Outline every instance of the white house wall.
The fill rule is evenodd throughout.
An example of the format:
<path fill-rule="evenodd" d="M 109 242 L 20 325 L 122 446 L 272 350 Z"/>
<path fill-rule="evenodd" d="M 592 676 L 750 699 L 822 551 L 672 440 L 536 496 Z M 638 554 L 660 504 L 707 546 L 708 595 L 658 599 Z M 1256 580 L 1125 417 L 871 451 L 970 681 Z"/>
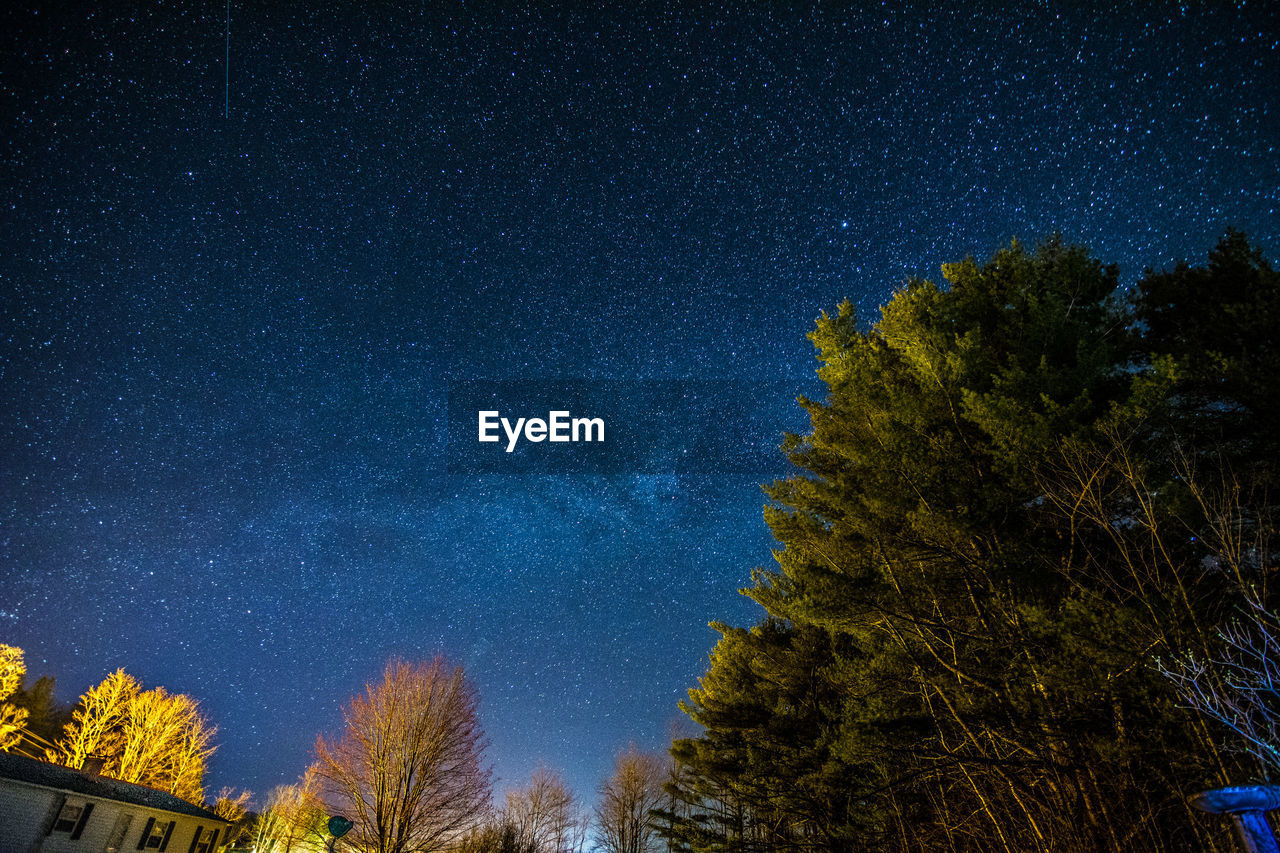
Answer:
<path fill-rule="evenodd" d="M 62 794 L 55 791 L 23 785 L 0 783 L 0 834 L 0 851 L 7 853 L 23 853 L 38 849 L 42 837 L 45 818 L 61 800 Z"/>
<path fill-rule="evenodd" d="M 134 853 L 150 817 L 158 822 L 177 820 L 164 853 L 189 853 L 197 828 L 219 829 L 218 846 L 225 841 L 225 825 L 193 817 L 158 811 L 135 805 L 56 791 L 9 781 L 0 788 L 0 853 L 106 853 L 109 838 L 121 813 L 131 814 L 132 819 L 118 853 Z M 93 803 L 94 807 L 78 839 L 72 841 L 68 832 L 45 834 L 65 796 L 73 800 Z"/>

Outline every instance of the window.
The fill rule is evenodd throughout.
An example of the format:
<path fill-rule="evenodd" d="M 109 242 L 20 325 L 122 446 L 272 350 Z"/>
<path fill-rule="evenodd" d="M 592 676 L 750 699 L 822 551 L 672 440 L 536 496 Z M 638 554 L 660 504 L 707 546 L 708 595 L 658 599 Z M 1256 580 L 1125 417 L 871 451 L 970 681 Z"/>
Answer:
<path fill-rule="evenodd" d="M 132 814 L 125 812 L 121 812 L 117 817 L 113 828 L 107 842 L 106 849 L 107 853 L 119 853 L 123 849 L 125 837 L 132 822 Z"/>
<path fill-rule="evenodd" d="M 94 804 L 85 800 L 68 798 L 64 800 L 52 824 L 46 834 L 68 833 L 71 840 L 78 840 L 82 834 L 93 810 Z"/>
<path fill-rule="evenodd" d="M 152 825 L 150 831 L 145 835 L 144 842 L 141 849 L 164 849 L 164 844 L 173 825 L 173 821 L 155 821 Z"/>
<path fill-rule="evenodd" d="M 74 830 L 82 815 L 85 808 L 85 802 L 68 800 L 63 805 L 55 821 L 52 831 L 70 833 Z"/>
<path fill-rule="evenodd" d="M 217 831 L 213 829 L 198 829 L 192 847 L 192 853 L 211 853 L 214 849 L 214 843 L 217 835 Z"/>

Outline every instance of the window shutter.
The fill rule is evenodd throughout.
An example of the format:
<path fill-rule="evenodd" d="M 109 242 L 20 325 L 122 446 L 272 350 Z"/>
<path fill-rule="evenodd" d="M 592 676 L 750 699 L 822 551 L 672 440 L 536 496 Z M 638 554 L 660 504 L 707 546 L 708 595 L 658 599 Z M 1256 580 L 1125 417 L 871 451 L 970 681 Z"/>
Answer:
<path fill-rule="evenodd" d="M 188 853 L 194 853 L 197 844 L 199 843 L 203 829 L 203 827 L 198 825 L 195 830 L 191 843 L 188 849 Z"/>
<path fill-rule="evenodd" d="M 64 795 L 54 808 L 45 833 L 46 836 L 51 835 L 60 815 L 62 810 L 65 806 L 67 799 Z"/>
<path fill-rule="evenodd" d="M 214 853 L 217 848 L 217 842 L 220 830 L 214 829 L 212 837 L 210 841 L 209 848 L 209 853 Z"/>
<path fill-rule="evenodd" d="M 156 821 L 154 817 L 150 817 L 145 825 L 138 842 L 136 849 L 141 850 L 145 849 L 145 846 Z"/>
<path fill-rule="evenodd" d="M 70 836 L 70 840 L 76 840 L 80 838 L 84 830 L 90 815 L 94 808 L 94 803 L 87 803 L 84 807 L 78 820 Z"/>
<path fill-rule="evenodd" d="M 172 820 L 169 822 L 161 843 L 159 850 L 163 853 L 167 848 L 171 836 L 176 823 L 176 821 Z"/>

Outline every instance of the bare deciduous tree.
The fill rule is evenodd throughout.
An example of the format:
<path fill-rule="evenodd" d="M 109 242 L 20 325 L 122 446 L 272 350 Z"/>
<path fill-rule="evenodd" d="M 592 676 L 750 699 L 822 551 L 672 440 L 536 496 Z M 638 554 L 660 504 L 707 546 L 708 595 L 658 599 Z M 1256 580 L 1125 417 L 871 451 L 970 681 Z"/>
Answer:
<path fill-rule="evenodd" d="M 583 853 L 590 824 L 590 816 L 582 810 L 558 773 L 545 767 L 538 767 L 525 787 L 507 792 L 505 806 L 455 844 L 451 853 Z"/>
<path fill-rule="evenodd" d="M 237 794 L 232 787 L 223 787 L 219 792 L 210 810 L 222 818 L 234 822 L 243 819 L 248 813 L 247 805 L 251 797 L 251 791 L 243 790 Z"/>
<path fill-rule="evenodd" d="M 656 755 L 638 752 L 633 745 L 617 757 L 611 777 L 602 785 L 600 802 L 596 810 L 596 820 L 601 848 L 609 853 L 648 853 L 659 848 L 659 838 L 651 812 L 662 807 L 665 802 L 663 784 L 667 776 L 667 767 L 663 758 Z"/>
<path fill-rule="evenodd" d="M 197 804 L 203 800 L 202 782 L 207 760 L 214 750 L 212 739 L 216 730 L 205 721 L 195 700 L 184 694 L 171 694 L 159 687 L 139 694 L 129 703 L 124 722 L 122 744 L 119 754 L 108 759 L 103 771 L 121 780 L 157 787 L 162 786 L 176 795 Z"/>
<path fill-rule="evenodd" d="M 50 760 L 79 769 L 90 754 L 104 757 L 103 775 L 168 791 L 195 804 L 203 800 L 202 782 L 208 759 L 216 749 L 212 742 L 216 729 L 205 720 L 196 701 L 184 694 L 170 694 L 161 687 L 144 692 L 135 678 L 118 669 L 84 695 L 55 750 L 49 752 Z"/>
<path fill-rule="evenodd" d="M 345 711 L 346 731 L 336 740 L 317 739 L 316 774 L 324 801 L 356 823 L 350 837 L 356 846 L 371 853 L 398 853 L 440 849 L 476 825 L 488 811 L 490 799 L 490 774 L 482 767 L 483 735 L 478 721 L 476 696 L 461 667 L 450 666 L 441 656 L 429 662 L 390 661 L 379 684 L 369 684 L 364 695 L 352 698 Z"/>
<path fill-rule="evenodd" d="M 18 647 L 0 644 L 0 753 L 6 750 L 20 741 L 22 729 L 28 719 L 28 711 L 5 701 L 14 693 L 20 689 L 26 672 L 23 651 Z"/>
<path fill-rule="evenodd" d="M 512 826 L 521 849 L 543 853 L 579 853 L 584 844 L 589 819 L 579 811 L 573 795 L 558 773 L 546 767 L 539 767 L 533 774 L 528 785 L 524 788 L 507 793 L 504 821 Z"/>
<path fill-rule="evenodd" d="M 1210 659 L 1189 653 L 1168 663 L 1160 661 L 1159 670 L 1174 682 L 1181 697 L 1193 709 L 1224 726 L 1237 736 L 1227 743 L 1227 750 L 1247 752 L 1273 771 L 1280 771 L 1280 620 L 1252 595 L 1247 601 L 1242 620 L 1235 621 L 1220 631 L 1221 650 Z"/>
<path fill-rule="evenodd" d="M 80 769 L 90 755 L 108 755 L 119 751 L 122 747 L 121 733 L 128 705 L 141 690 L 139 682 L 119 668 L 85 693 L 57 745 L 57 750 L 49 753 L 50 760 L 74 769 Z"/>
<path fill-rule="evenodd" d="M 271 791 L 261 814 L 255 823 L 253 849 L 258 853 L 317 853 L 325 849 L 325 840 L 327 811 L 314 790 L 315 776 L 309 772 L 299 784 L 280 786 Z"/>
<path fill-rule="evenodd" d="M 1232 734 L 1219 739 L 1200 723 L 1207 749 L 1249 755 L 1273 770 L 1280 770 L 1280 621 L 1264 602 L 1275 598 L 1266 586 L 1276 563 L 1275 524 L 1266 495 L 1250 492 L 1225 459 L 1211 455 L 1196 457 L 1175 440 L 1168 449 L 1177 478 L 1187 492 L 1182 512 L 1162 518 L 1156 502 L 1163 496 L 1147 482 L 1124 434 L 1111 432 L 1099 452 L 1079 452 L 1060 470 L 1072 472 L 1052 485 L 1071 484 L 1066 490 L 1045 489 L 1049 498 L 1070 511 L 1073 524 L 1081 520 L 1103 531 L 1122 560 L 1114 562 L 1123 569 L 1107 577 L 1116 590 L 1176 590 L 1171 610 L 1185 613 L 1183 633 L 1172 633 L 1169 619 L 1153 619 L 1149 648 L 1157 652 L 1155 668 L 1171 681 L 1185 704 Z M 1220 627 L 1215 599 L 1239 601 L 1239 616 Z M 1202 558 L 1188 561 L 1176 548 L 1175 541 L 1198 542 Z M 1128 514 L 1117 516 L 1115 506 L 1127 508 Z"/>
<path fill-rule="evenodd" d="M 222 787 L 209 810 L 232 824 L 223 838 L 225 842 L 234 844 L 242 839 L 248 840 L 248 804 L 251 797 L 251 791 L 243 790 L 238 794 L 230 787 Z"/>

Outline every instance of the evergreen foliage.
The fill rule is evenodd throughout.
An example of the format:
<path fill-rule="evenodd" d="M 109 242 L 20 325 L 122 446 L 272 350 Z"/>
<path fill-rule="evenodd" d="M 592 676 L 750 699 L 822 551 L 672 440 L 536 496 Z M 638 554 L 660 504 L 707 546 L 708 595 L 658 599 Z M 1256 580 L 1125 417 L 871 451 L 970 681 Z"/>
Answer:
<path fill-rule="evenodd" d="M 1116 270 L 1055 238 L 1030 251 L 1017 242 L 985 261 L 944 265 L 945 286 L 917 279 L 898 292 L 868 329 L 847 302 L 812 331 L 827 398 L 800 401 L 812 420 L 809 434 L 790 437 L 783 449 L 803 473 L 767 486 L 766 520 L 779 543 L 775 567 L 757 570 L 748 590 L 768 616 L 750 630 L 724 626 L 708 672 L 683 707 L 704 731 L 672 745 L 677 765 L 661 824 L 674 845 L 684 850 L 1230 850 L 1224 827 L 1189 810 L 1185 796 L 1203 788 L 1245 782 L 1261 770 L 1231 750 L 1230 737 L 1185 708 L 1154 665 L 1160 657 L 1195 652 L 1211 660 L 1220 627 L 1251 589 L 1269 606 L 1273 418 L 1279 399 L 1280 276 L 1234 232 L 1216 247 L 1207 265 L 1148 275 L 1129 295 L 1119 294 Z"/>
<path fill-rule="evenodd" d="M 13 694 L 9 701 L 18 706 L 27 710 L 28 716 L 25 726 L 27 732 L 49 742 L 56 741 L 63 729 L 70 722 L 75 706 L 59 703 L 55 697 L 56 682 L 54 677 L 46 675 L 41 677 L 29 686 L 25 685 Z"/>

